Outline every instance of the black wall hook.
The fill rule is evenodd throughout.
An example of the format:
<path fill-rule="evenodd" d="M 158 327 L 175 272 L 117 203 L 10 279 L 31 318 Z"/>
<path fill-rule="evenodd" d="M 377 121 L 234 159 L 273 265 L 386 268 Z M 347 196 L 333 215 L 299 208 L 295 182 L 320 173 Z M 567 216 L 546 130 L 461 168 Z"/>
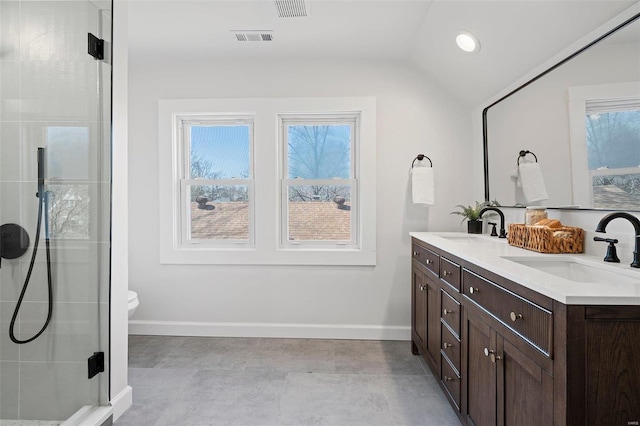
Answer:
<path fill-rule="evenodd" d="M 421 161 L 425 159 L 425 158 L 429 160 L 430 164 L 430 167 L 433 167 L 433 164 L 430 158 L 423 154 L 418 154 L 414 159 L 412 163 L 411 168 L 413 168 L 416 160 Z"/>
<path fill-rule="evenodd" d="M 532 152 L 528 150 L 521 150 L 517 159 L 517 165 L 519 165 L 520 161 L 520 159 L 524 157 L 528 154 L 530 154 L 534 156 L 536 162 L 538 162 L 537 156 Z"/>

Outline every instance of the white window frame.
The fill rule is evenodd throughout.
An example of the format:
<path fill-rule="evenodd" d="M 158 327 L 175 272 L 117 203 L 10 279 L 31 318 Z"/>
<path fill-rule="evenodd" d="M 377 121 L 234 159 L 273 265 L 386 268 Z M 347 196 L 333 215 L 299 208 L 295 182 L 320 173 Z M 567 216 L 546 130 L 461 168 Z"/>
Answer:
<path fill-rule="evenodd" d="M 358 229 L 359 216 L 359 193 L 358 189 L 359 163 L 360 113 L 339 113 L 337 114 L 278 114 L 279 130 L 279 149 L 282 167 L 280 169 L 281 186 L 280 195 L 280 247 L 292 249 L 299 248 L 307 249 L 312 247 L 341 249 L 350 248 L 360 248 L 360 241 Z M 347 124 L 351 125 L 351 146 L 350 177 L 346 179 L 288 179 L 288 135 L 286 125 L 294 124 L 314 126 Z M 351 240 L 303 240 L 289 241 L 288 221 L 289 217 L 288 190 L 290 186 L 306 186 L 308 185 L 339 185 L 350 186 L 351 190 L 350 230 Z"/>
<path fill-rule="evenodd" d="M 593 208 L 593 195 L 592 176 L 596 174 L 588 169 L 588 151 L 586 141 L 585 117 L 587 113 L 587 104 L 598 100 L 640 98 L 640 82 L 630 82 L 626 83 L 616 83 L 599 85 L 570 87 L 568 91 L 569 97 L 569 116 L 571 151 L 571 170 L 574 204 L 584 208 Z M 619 169 L 615 174 L 625 171 Z"/>
<path fill-rule="evenodd" d="M 207 99 L 170 99 L 158 101 L 159 172 L 159 247 L 161 264 L 200 264 L 307 265 L 348 265 L 373 266 L 376 262 L 376 97 L 321 97 L 317 98 L 229 98 Z M 283 159 L 279 149 L 278 115 L 307 114 L 360 115 L 359 137 L 360 144 L 351 161 L 359 167 L 357 184 L 358 204 L 357 234 L 360 244 L 352 246 L 332 246 L 306 245 L 295 247 L 281 245 L 281 175 Z M 207 244 L 181 244 L 180 203 L 175 202 L 180 193 L 179 176 L 182 158 L 177 142 L 180 130 L 176 123 L 176 117 L 200 117 L 210 115 L 222 117 L 254 116 L 253 164 L 254 220 L 254 244 L 213 247 Z"/>
<path fill-rule="evenodd" d="M 181 115 L 176 117 L 178 130 L 178 154 L 179 192 L 177 202 L 181 207 L 179 211 L 180 235 L 180 245 L 185 248 L 195 244 L 203 248 L 246 247 L 252 247 L 255 241 L 254 232 L 255 228 L 254 217 L 254 175 L 253 148 L 254 144 L 253 115 L 240 115 L 232 116 L 224 115 L 208 114 L 200 116 Z M 234 186 L 246 186 L 248 193 L 248 240 L 232 239 L 192 239 L 191 234 L 190 208 L 189 194 L 187 190 L 189 186 L 202 186 L 205 185 Z M 240 125 L 249 127 L 249 176 L 245 178 L 214 179 L 192 178 L 190 174 L 191 162 L 191 128 L 198 125 L 225 126 Z"/>

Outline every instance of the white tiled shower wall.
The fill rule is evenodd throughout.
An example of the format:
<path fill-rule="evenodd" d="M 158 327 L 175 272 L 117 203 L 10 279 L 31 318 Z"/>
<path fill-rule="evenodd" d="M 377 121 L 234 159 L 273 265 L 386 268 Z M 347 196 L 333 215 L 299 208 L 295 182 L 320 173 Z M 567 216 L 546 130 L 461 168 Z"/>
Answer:
<path fill-rule="evenodd" d="M 100 33 L 100 11 L 88 1 L 1 1 L 0 9 L 0 223 L 18 223 L 26 229 L 33 243 L 37 219 L 36 149 L 47 145 L 47 127 L 88 127 L 89 143 L 80 160 L 85 164 L 71 163 L 65 167 L 87 170 L 82 178 L 71 183 L 87 186 L 90 199 L 88 218 L 90 224 L 87 239 L 52 240 L 54 310 L 51 325 L 39 339 L 24 345 L 16 345 L 8 339 L 9 323 L 27 273 L 32 247 L 21 258 L 13 260 L 1 259 L 0 280 L 0 419 L 17 419 L 64 420 L 82 406 L 98 403 L 102 392 L 105 396 L 109 377 L 105 374 L 87 380 L 87 358 L 96 351 L 106 349 L 108 316 L 109 240 L 109 125 L 110 107 L 101 107 L 101 96 L 110 92 L 110 72 L 87 54 L 87 32 Z M 16 326 L 17 337 L 26 339 L 38 331 L 45 320 L 47 308 L 46 268 L 44 243 L 41 239 L 36 263 Z M 60 158 L 73 158 L 77 152 L 61 152 Z M 110 22 L 106 22 L 102 36 L 110 36 Z"/>

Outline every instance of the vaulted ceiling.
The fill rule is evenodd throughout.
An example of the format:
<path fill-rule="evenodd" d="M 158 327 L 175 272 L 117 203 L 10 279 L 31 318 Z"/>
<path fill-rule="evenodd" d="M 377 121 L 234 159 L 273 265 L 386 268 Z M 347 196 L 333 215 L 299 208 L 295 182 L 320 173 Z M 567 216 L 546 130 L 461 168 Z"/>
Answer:
<path fill-rule="evenodd" d="M 498 1 L 476 0 L 306 0 L 307 17 L 279 17 L 273 0 L 131 0 L 129 4 L 129 48 L 132 65 L 142 61 L 212 61 L 239 58 L 357 60 L 396 62 L 419 68 L 433 81 L 441 85 L 466 106 L 474 107 L 500 91 L 574 42 L 635 4 L 639 0 L 504 0 Z M 456 47 L 454 39 L 460 29 L 476 34 L 482 44 L 478 54 L 465 54 Z M 272 41 L 238 41 L 237 32 L 250 36 L 268 33 Z"/>

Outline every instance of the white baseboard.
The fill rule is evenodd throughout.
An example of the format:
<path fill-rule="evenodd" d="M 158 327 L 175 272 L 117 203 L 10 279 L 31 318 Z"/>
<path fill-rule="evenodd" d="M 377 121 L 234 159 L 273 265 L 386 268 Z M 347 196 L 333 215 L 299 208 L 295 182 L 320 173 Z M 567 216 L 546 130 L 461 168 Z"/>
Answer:
<path fill-rule="evenodd" d="M 132 386 L 127 386 L 113 398 L 111 399 L 110 403 L 113 408 L 113 419 L 114 423 L 128 408 L 130 408 L 133 402 L 132 390 Z"/>
<path fill-rule="evenodd" d="M 346 325 L 324 324 L 291 324 L 269 323 L 219 323 L 129 320 L 129 335 L 162 335 L 185 336 L 236 337 L 294 338 L 339 339 L 370 340 L 396 340 L 409 341 L 411 337 L 411 329 L 407 326 Z"/>

